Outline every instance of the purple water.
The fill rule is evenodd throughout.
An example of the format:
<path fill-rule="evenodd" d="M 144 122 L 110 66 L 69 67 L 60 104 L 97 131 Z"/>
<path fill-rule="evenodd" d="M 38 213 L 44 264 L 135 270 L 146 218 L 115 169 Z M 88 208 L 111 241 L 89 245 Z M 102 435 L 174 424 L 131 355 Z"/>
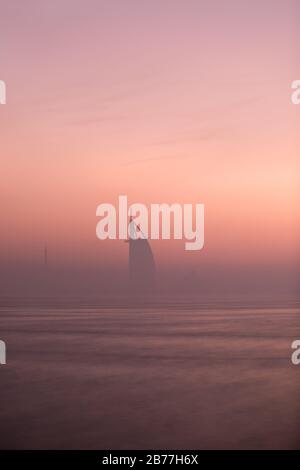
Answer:
<path fill-rule="evenodd" d="M 299 306 L 229 306 L 221 308 L 219 304 L 159 305 L 145 307 L 95 306 L 38 304 L 24 307 L 21 303 L 3 305 L 0 310 L 0 338 L 7 343 L 7 364 L 0 367 L 0 448 L 118 449 L 197 449 L 300 448 L 300 367 L 291 363 L 291 341 L 300 338 L 300 317 Z"/>

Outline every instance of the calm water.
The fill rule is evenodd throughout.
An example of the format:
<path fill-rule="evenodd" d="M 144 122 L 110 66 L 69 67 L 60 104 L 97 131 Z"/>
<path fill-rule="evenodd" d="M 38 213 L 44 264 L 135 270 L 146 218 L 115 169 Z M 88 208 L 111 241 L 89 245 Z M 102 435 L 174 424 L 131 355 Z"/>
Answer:
<path fill-rule="evenodd" d="M 217 305 L 177 305 L 167 304 L 144 308 L 134 307 L 129 308 L 68 305 L 42 305 L 27 306 L 7 304 L 0 308 L 0 338 L 7 344 L 7 365 L 0 367 L 0 448 L 96 448 L 100 449 L 155 448 L 159 449 L 194 448 L 199 449 L 222 448 L 300 448 L 300 368 L 291 364 L 291 342 L 300 337 L 300 315 L 297 306 L 281 307 L 243 307 L 235 305 L 221 308 Z"/>

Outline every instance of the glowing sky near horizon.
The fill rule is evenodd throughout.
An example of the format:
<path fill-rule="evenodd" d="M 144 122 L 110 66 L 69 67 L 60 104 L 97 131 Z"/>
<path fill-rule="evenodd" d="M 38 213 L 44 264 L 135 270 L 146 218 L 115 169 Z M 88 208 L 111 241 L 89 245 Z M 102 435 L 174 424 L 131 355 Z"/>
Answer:
<path fill-rule="evenodd" d="M 186 253 L 181 242 L 154 242 L 153 249 L 161 264 L 184 263 L 196 265 L 202 262 L 254 265 L 294 265 L 299 262 L 299 237 L 300 233 L 299 144 L 300 106 L 291 105 L 291 82 L 300 78 L 299 50 L 300 28 L 299 2 L 295 0 L 168 1 L 30 1 L 25 2 L 0 0 L 0 77 L 7 83 L 7 105 L 0 107 L 1 165 L 1 263 L 36 262 L 46 240 L 53 257 L 60 263 L 126 263 L 127 251 L 123 242 L 100 242 L 95 235 L 97 205 L 102 202 L 116 203 L 119 194 L 127 194 L 130 203 L 205 203 L 205 249 L 197 253 Z"/>

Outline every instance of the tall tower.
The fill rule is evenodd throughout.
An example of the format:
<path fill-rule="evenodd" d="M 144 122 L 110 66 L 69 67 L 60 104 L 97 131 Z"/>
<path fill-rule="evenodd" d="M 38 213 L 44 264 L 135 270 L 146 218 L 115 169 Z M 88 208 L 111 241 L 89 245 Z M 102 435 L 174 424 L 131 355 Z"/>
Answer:
<path fill-rule="evenodd" d="M 131 236 L 129 236 L 129 277 L 131 293 L 139 294 L 150 293 L 155 290 L 155 281 L 156 273 L 154 257 L 149 243 L 147 239 L 142 237 L 137 239 L 136 240 L 133 232 L 140 232 L 140 228 L 135 224 L 131 217 L 130 222 Z"/>
<path fill-rule="evenodd" d="M 44 266 L 48 267 L 46 266 L 48 266 L 48 253 L 47 242 L 44 247 Z"/>

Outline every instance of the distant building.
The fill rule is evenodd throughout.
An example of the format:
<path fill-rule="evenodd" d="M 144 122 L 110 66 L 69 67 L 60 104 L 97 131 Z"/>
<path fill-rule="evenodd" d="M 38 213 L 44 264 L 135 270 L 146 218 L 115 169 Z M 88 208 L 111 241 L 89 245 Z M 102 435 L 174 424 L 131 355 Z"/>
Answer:
<path fill-rule="evenodd" d="M 136 294 L 149 293 L 153 292 L 155 289 L 156 274 L 155 261 L 148 239 L 144 238 L 140 231 L 139 227 L 130 219 L 130 231 L 131 235 L 128 240 L 129 246 L 129 274 L 130 288 L 131 292 Z M 139 233 L 139 238 L 135 237 Z"/>

